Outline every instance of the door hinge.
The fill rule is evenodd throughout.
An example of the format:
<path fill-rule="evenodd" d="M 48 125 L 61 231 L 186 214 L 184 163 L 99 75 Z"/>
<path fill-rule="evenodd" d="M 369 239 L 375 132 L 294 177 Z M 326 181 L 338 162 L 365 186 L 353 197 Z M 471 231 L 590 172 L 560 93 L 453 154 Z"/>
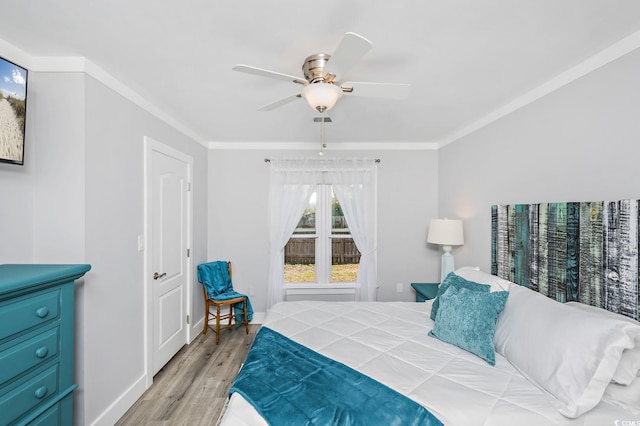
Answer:
<path fill-rule="evenodd" d="M 189 259 L 190 255 L 190 249 L 187 249 L 187 256 Z"/>
<path fill-rule="evenodd" d="M 190 324 L 190 317 L 188 314 L 186 317 L 186 323 L 189 324 Z"/>
<path fill-rule="evenodd" d="M 187 191 L 190 192 L 191 190 L 191 183 L 189 182 L 187 182 Z"/>

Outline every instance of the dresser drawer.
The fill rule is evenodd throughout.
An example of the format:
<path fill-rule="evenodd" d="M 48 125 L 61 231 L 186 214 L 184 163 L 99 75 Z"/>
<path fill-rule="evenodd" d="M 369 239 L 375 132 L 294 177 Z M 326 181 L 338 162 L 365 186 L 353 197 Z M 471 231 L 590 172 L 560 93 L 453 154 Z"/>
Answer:
<path fill-rule="evenodd" d="M 0 425 L 9 424 L 15 420 L 36 407 L 58 392 L 58 367 L 57 364 L 26 380 L 8 392 L 0 396 L 0 413 L 2 413 L 0 420 Z"/>
<path fill-rule="evenodd" d="M 45 426 L 62 425 L 60 417 L 60 405 L 56 404 L 35 419 L 34 421 L 27 423 L 30 426 Z"/>
<path fill-rule="evenodd" d="M 26 425 L 31 426 L 71 426 L 73 423 L 73 397 L 72 390 L 69 390 L 69 393 L 44 412 L 31 421 L 24 419 L 27 421 Z M 18 424 L 22 425 L 22 419 Z"/>
<path fill-rule="evenodd" d="M 0 352 L 0 387 L 13 378 L 44 362 L 58 355 L 59 341 L 59 328 L 55 327 L 29 339 L 6 349 Z"/>
<path fill-rule="evenodd" d="M 6 304 L 0 304 L 0 341 L 15 334 L 30 328 L 57 318 L 59 316 L 60 304 L 60 289 L 55 290 L 28 297 L 24 297 Z"/>

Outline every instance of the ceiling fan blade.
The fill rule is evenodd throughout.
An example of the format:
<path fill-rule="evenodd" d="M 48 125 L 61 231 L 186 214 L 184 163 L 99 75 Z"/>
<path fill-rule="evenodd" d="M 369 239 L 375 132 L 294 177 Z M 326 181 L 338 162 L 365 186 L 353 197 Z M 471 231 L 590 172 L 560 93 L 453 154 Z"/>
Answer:
<path fill-rule="evenodd" d="M 297 77 L 277 72 L 241 64 L 238 64 L 232 68 L 232 70 L 260 76 L 265 77 L 306 85 L 309 83 L 303 78 Z"/>
<path fill-rule="evenodd" d="M 287 104 L 294 101 L 299 98 L 301 98 L 301 93 L 296 93 L 298 94 L 290 95 L 288 96 L 271 103 L 263 106 L 258 109 L 260 111 L 269 111 Z"/>
<path fill-rule="evenodd" d="M 328 73 L 335 75 L 337 82 L 341 80 L 355 64 L 359 62 L 362 58 L 373 46 L 371 42 L 365 38 L 355 33 L 347 32 L 328 61 L 325 70 Z"/>
<path fill-rule="evenodd" d="M 410 95 L 411 84 L 393 83 L 359 82 L 346 82 L 341 84 L 341 87 L 346 95 L 352 96 L 375 97 L 389 99 L 405 99 Z"/>

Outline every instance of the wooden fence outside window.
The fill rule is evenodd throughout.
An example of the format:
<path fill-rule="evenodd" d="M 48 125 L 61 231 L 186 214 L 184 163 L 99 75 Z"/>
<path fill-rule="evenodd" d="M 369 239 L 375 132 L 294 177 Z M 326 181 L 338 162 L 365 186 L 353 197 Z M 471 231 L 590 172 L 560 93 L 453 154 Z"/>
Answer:
<path fill-rule="evenodd" d="M 311 264 L 315 263 L 315 238 L 291 238 L 285 247 L 285 263 L 290 264 Z M 335 265 L 359 263 L 360 258 L 360 254 L 352 238 L 332 238 L 332 264 Z"/>

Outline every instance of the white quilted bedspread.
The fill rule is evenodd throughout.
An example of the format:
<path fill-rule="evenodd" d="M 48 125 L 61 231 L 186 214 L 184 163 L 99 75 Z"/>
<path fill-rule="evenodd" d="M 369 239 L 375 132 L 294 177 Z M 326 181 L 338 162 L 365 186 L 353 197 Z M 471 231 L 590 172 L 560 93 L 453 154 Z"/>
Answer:
<path fill-rule="evenodd" d="M 505 425 L 526 426 L 555 425 L 614 426 L 616 421 L 640 420 L 605 402 L 578 419 L 568 419 L 557 413 L 540 390 L 517 372 L 505 358 L 496 353 L 496 365 L 492 367 L 474 355 L 427 335 L 433 324 L 429 317 L 431 303 L 387 302 L 305 302 L 284 302 L 276 305 L 268 312 L 265 324 L 295 341 L 349 366 L 408 396 L 428 409 L 446 425 Z M 221 425 L 238 425 L 267 424 L 240 395 L 233 394 Z"/>

